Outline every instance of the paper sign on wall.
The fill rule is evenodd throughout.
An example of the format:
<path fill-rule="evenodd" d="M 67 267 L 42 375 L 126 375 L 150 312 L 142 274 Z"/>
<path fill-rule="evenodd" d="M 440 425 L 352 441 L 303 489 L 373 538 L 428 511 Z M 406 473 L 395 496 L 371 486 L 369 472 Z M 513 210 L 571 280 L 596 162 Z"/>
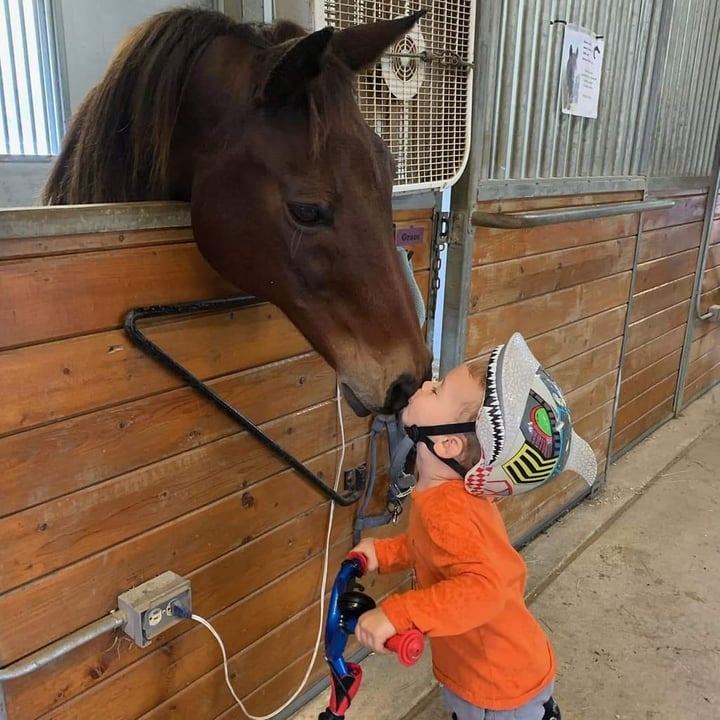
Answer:
<path fill-rule="evenodd" d="M 565 25 L 560 78 L 560 91 L 563 113 L 590 118 L 597 118 L 604 51 L 604 40 L 588 30 L 574 25 Z"/>

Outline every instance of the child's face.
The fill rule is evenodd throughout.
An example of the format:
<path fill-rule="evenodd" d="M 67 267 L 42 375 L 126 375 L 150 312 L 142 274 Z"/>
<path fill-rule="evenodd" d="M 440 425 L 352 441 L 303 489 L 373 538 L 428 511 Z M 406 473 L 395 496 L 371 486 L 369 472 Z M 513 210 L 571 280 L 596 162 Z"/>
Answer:
<path fill-rule="evenodd" d="M 464 407 L 473 400 L 477 400 L 478 404 L 483 401 L 482 392 L 477 383 L 472 377 L 466 365 L 460 365 L 449 372 L 442 381 L 426 381 L 414 394 L 410 399 L 408 406 L 403 410 L 402 418 L 405 425 L 414 425 L 423 426 L 450 423 L 460 419 L 459 415 Z"/>

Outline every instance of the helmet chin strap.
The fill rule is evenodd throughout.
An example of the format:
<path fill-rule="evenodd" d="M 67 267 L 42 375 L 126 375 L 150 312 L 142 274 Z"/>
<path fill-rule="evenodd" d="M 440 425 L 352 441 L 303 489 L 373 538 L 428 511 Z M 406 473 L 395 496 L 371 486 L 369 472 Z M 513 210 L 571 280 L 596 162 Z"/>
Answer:
<path fill-rule="evenodd" d="M 410 439 L 415 443 L 422 442 L 426 445 L 432 454 L 444 463 L 463 478 L 465 477 L 467 470 L 460 465 L 454 458 L 444 458 L 438 455 L 435 449 L 433 440 L 429 436 L 460 434 L 470 432 L 475 432 L 475 422 L 472 421 L 429 426 L 405 426 L 405 431 Z"/>

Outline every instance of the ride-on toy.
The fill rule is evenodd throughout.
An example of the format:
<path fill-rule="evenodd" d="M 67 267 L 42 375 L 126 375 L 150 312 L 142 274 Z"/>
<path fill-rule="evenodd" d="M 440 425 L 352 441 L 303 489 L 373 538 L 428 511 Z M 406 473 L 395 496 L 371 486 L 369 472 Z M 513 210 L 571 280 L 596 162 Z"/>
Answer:
<path fill-rule="evenodd" d="M 343 655 L 349 635 L 353 634 L 360 615 L 376 607 L 374 600 L 363 592 L 356 582 L 367 570 L 367 558 L 361 553 L 351 552 L 343 562 L 332 588 L 325 631 L 325 655 L 331 674 L 331 695 L 328 707 L 319 716 L 318 720 L 343 720 L 347 711 L 361 684 L 362 672 L 360 665 L 346 661 Z M 394 636 L 387 641 L 386 647 L 396 653 L 401 664 L 409 666 L 417 662 L 423 653 L 424 638 L 420 630 L 415 629 Z"/>

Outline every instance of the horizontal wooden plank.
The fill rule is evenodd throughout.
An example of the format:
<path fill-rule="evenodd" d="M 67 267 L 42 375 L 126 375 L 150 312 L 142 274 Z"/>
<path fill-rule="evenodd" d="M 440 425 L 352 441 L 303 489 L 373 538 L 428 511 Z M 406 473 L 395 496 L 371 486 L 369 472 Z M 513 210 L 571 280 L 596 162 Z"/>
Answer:
<path fill-rule="evenodd" d="M 720 380 L 720 363 L 718 363 L 692 382 L 686 385 L 683 397 L 683 409 L 691 402 L 710 389 Z"/>
<path fill-rule="evenodd" d="M 720 353 L 720 326 L 714 323 L 714 328 L 702 336 L 694 336 L 691 346 L 689 357 L 690 363 L 708 352 L 717 350 Z"/>
<path fill-rule="evenodd" d="M 573 420 L 578 421 L 590 414 L 614 398 L 617 379 L 617 372 L 613 370 L 572 391 L 566 393 L 566 398 Z"/>
<path fill-rule="evenodd" d="M 162 222 L 155 227 L 146 227 L 142 229 L 132 229 L 133 222 L 126 220 L 126 227 L 113 223 L 117 227 L 109 231 L 102 231 L 103 222 L 82 222 L 82 230 L 68 234 L 56 232 L 46 218 L 41 215 L 43 209 L 37 208 L 26 214 L 29 219 L 35 216 L 36 233 L 15 237 L 4 237 L 0 239 L 0 260 L 11 258 L 53 255 L 102 249 L 107 249 L 169 243 L 193 240 L 192 228 L 188 225 L 162 227 Z M 423 209 L 399 210 L 393 211 L 393 219 L 397 226 L 409 227 L 422 223 L 432 223 L 433 207 Z M 134 214 L 138 220 L 143 213 L 139 204 L 135 204 L 135 208 L 126 205 L 128 213 L 126 217 L 130 220 Z M 80 207 L 74 210 L 65 208 L 80 218 Z M 180 218 L 176 211 L 174 221 Z M 120 205 L 113 205 L 113 210 Z M 185 214 L 190 209 L 186 206 Z M 46 208 L 52 211 L 57 208 Z M 426 232 L 426 240 L 430 237 Z"/>
<path fill-rule="evenodd" d="M 178 227 L 135 230 L 117 230 L 110 232 L 91 232 L 51 236 L 40 234 L 34 237 L 14 238 L 0 240 L 0 260 L 15 258 L 58 255 L 107 249 L 193 242 L 193 235 L 191 227 Z"/>
<path fill-rule="evenodd" d="M 610 428 L 606 432 L 591 441 L 590 444 L 595 453 L 598 465 L 598 475 L 599 477 L 605 474 L 606 470 L 606 466 L 609 448 L 610 434 Z"/>
<path fill-rule="evenodd" d="M 705 353 L 699 354 L 695 357 L 691 357 L 688 366 L 686 380 L 686 385 L 692 384 L 701 376 L 705 374 L 715 366 L 720 360 L 720 347 L 713 345 Z M 718 335 L 715 332 L 714 336 Z"/>
<path fill-rule="evenodd" d="M 568 359 L 596 348 L 612 340 L 622 336 L 624 326 L 626 307 L 623 305 L 557 328 L 531 339 L 528 344 L 544 366 L 553 370 L 560 363 Z"/>
<path fill-rule="evenodd" d="M 610 400 L 599 407 L 589 414 L 577 420 L 573 417 L 573 428 L 579 435 L 590 443 L 599 437 L 607 434 L 611 426 L 614 407 L 614 400 Z"/>
<path fill-rule="evenodd" d="M 702 232 L 703 222 L 697 222 L 645 231 L 641 237 L 638 261 L 642 263 L 699 247 Z"/>
<path fill-rule="evenodd" d="M 716 216 L 712 224 L 710 238 L 710 243 L 715 244 L 720 243 L 720 217 Z"/>
<path fill-rule="evenodd" d="M 511 541 L 516 542 L 556 514 L 574 497 L 580 494 L 588 486 L 583 480 L 573 473 L 563 473 L 546 485 L 529 493 L 514 496 L 504 499 L 500 503 L 502 512 Z"/>
<path fill-rule="evenodd" d="M 626 377 L 621 384 L 619 408 L 623 408 L 628 403 L 669 376 L 676 376 L 679 371 L 679 366 L 682 348 L 678 348 L 667 355 L 646 366 L 634 375 Z"/>
<path fill-rule="evenodd" d="M 628 378 L 639 372 L 657 359 L 661 358 L 683 347 L 685 327 L 679 326 L 653 339 L 648 342 L 635 348 L 626 354 L 623 365 L 623 377 Z"/>
<path fill-rule="evenodd" d="M 668 283 L 674 280 L 691 274 L 695 272 L 697 261 L 697 249 L 693 249 L 648 262 L 638 266 L 636 277 L 635 292 L 640 293 Z"/>
<path fill-rule="evenodd" d="M 235 580 L 226 598 L 218 587 L 210 596 L 217 604 L 204 609 L 215 611 L 262 586 L 303 558 L 320 551 L 324 538 L 322 528 L 327 512 L 327 504 L 320 492 L 292 471 L 286 471 L 253 486 L 250 496 L 256 500 L 251 502 L 244 488 L 183 516 L 43 577 L 14 591 L 0 595 L 0 614 L 8 625 L 0 638 L 0 662 L 3 666 L 96 619 L 116 607 L 119 594 L 169 569 L 184 576 L 207 564 L 222 575 Z M 310 469 L 333 481 L 337 455 L 334 449 L 306 463 Z M 364 461 L 367 448 L 367 437 L 348 443 L 345 468 L 352 467 Z M 345 517 L 351 522 L 357 507 L 336 509 L 338 528 Z M 72 613 L 57 613 L 58 606 L 74 608 Z M 37 622 L 42 617 L 52 618 L 52 622 Z M 288 521 L 289 508 L 296 517 Z M 196 596 L 196 607 L 204 607 Z"/>
<path fill-rule="evenodd" d="M 238 431 L 239 425 L 192 389 L 185 387 L 1 438 L 0 453 L 4 467 L 3 492 L 0 498 L 0 516 L 24 509 L 222 438 Z M 335 373 L 316 353 L 307 353 L 291 359 L 268 364 L 208 382 L 208 386 L 258 425 L 333 397 L 335 393 Z"/>
<path fill-rule="evenodd" d="M 554 374 L 560 364 L 586 354 L 590 351 L 613 340 L 621 340 L 624 325 L 625 307 L 619 307 L 561 327 L 530 339 L 528 345 L 544 367 Z M 468 360 L 469 364 L 486 366 L 490 353 L 486 353 Z"/>
<path fill-rule="evenodd" d="M 716 243 L 709 245 L 707 249 L 706 264 L 706 269 L 712 268 L 716 268 L 720 267 L 720 242 L 716 242 Z"/>
<path fill-rule="evenodd" d="M 294 689 L 301 685 L 311 659 L 312 653 L 307 654 L 282 670 L 279 674 L 260 686 L 246 698 L 248 707 L 276 707 L 280 704 L 278 699 L 286 694 L 289 696 L 288 687 Z M 306 687 L 312 687 L 318 682 L 327 678 L 327 665 L 323 658 L 317 657 Z M 236 704 L 217 716 L 214 720 L 252 720 Z M 354 646 L 352 639 L 348 645 L 348 650 Z"/>
<path fill-rule="evenodd" d="M 69 417 L 181 386 L 184 384 L 133 345 L 123 331 L 115 330 L 0 352 L 0 374 L 6 381 L 5 403 L 0 404 L 0 435 Z M 298 354 L 310 349 L 309 344 L 280 310 L 265 303 L 254 307 L 228 312 L 188 316 L 184 319 L 141 323 L 147 335 L 176 360 L 203 380 Z M 428 296 L 429 273 L 423 270 L 416 275 L 421 292 Z M 36 390 L 32 394 L 25 391 L 29 386 Z"/>
<path fill-rule="evenodd" d="M 600 377 L 618 368 L 620 359 L 620 351 L 622 342 L 622 338 L 616 338 L 597 347 L 590 351 L 573 357 L 553 367 L 551 371 L 552 376 L 566 394 L 588 383 L 591 379 Z"/>
<path fill-rule="evenodd" d="M 647 390 L 632 397 L 618 410 L 616 421 L 616 432 L 621 432 L 642 417 L 657 407 L 663 406 L 669 398 L 672 402 L 677 382 L 677 373 L 673 373 Z"/>
<path fill-rule="evenodd" d="M 701 194 L 674 198 L 675 205 L 668 209 L 651 211 L 643 214 L 643 231 L 702 221 L 705 210 L 706 200 L 706 193 Z"/>
<path fill-rule="evenodd" d="M 434 212 L 434 207 L 427 207 L 425 208 L 393 209 L 393 214 L 392 212 L 394 222 L 398 223 L 404 223 L 408 225 L 412 223 L 412 221 L 424 221 L 422 220 L 432 221 Z"/>
<path fill-rule="evenodd" d="M 540 254 L 472 268 L 469 312 L 474 313 L 489 308 L 529 298 L 612 275 L 632 267 L 634 248 L 634 238 L 624 238 L 548 253 Z"/>
<path fill-rule="evenodd" d="M 114 230 L 123 231 L 134 229 L 185 227 L 190 226 L 190 203 L 163 200 L 126 203 L 104 203 L 6 208 L 0 208 L 0 239 L 4 240 L 13 238 L 43 236 L 53 237 L 79 233 L 109 232 Z"/>
<path fill-rule="evenodd" d="M 628 337 L 626 347 L 626 352 L 633 350 L 670 331 L 687 323 L 689 307 L 688 299 L 640 320 L 630 325 L 628 331 Z"/>
<path fill-rule="evenodd" d="M 504 230 L 488 228 L 478 228 L 475 234 L 473 250 L 473 265 L 482 265 L 542 253 L 551 252 L 603 241 L 637 236 L 638 214 L 625 215 L 591 220 L 580 221 L 516 230 Z"/>
<path fill-rule="evenodd" d="M 0 348 L 14 346 L 119 327 L 127 311 L 136 307 L 239 295 L 240 291 L 219 277 L 202 258 L 196 246 L 187 244 L 135 248 L 55 257 L 0 262 L 0 284 L 4 287 L 0 299 Z"/>
<path fill-rule="evenodd" d="M 612 451 L 613 455 L 619 452 L 636 440 L 647 431 L 659 424 L 670 419 L 672 415 L 673 398 L 671 397 L 666 399 L 657 406 L 654 407 L 634 422 L 616 433 L 613 440 L 613 446 Z"/>
<path fill-rule="evenodd" d="M 703 280 L 701 292 L 703 294 L 713 294 L 713 300 L 717 300 L 718 295 L 717 292 L 720 287 L 720 265 L 710 265 L 706 267 L 703 276 Z M 708 260 L 712 262 L 716 260 L 713 256 L 715 252 L 709 253 Z M 711 248 L 711 252 L 716 249 L 720 250 L 720 245 L 716 245 Z"/>
<path fill-rule="evenodd" d="M 6 401 L 0 405 L 0 434 L 24 429 L 125 402 L 181 386 L 185 384 L 138 349 L 122 331 L 118 330 L 39 345 L 0 352 L 0 373 L 7 382 Z M 178 362 L 202 379 L 207 379 L 309 351 L 309 344 L 275 306 L 264 304 L 253 308 L 155 324 L 147 328 L 147 335 Z M 29 386 L 36 390 L 31 394 L 26 391 Z"/>
<path fill-rule="evenodd" d="M 17 548 L 11 557 L 0 557 L 0 590 L 7 590 L 96 552 L 227 495 L 251 487 L 260 480 L 285 468 L 284 462 L 246 432 L 231 435 L 187 452 L 0 519 L 0 546 Z M 263 430 L 296 458 L 303 460 L 327 451 L 336 441 L 337 423 L 335 402 L 331 400 L 291 416 L 287 416 L 262 425 Z M 368 431 L 368 418 L 358 418 L 344 406 L 343 410 L 346 438 L 354 438 Z"/>
<path fill-rule="evenodd" d="M 567 289 L 561 290 L 511 305 L 484 311 L 468 316 L 468 326 L 465 355 L 471 358 L 488 351 L 508 337 L 515 330 L 529 338 L 615 307 L 624 306 L 627 302 L 630 279 L 630 271 Z"/>
<path fill-rule="evenodd" d="M 691 274 L 640 293 L 633 296 L 631 308 L 631 323 L 636 322 L 644 318 L 661 311 L 684 300 L 689 299 L 692 293 L 695 275 Z"/>

